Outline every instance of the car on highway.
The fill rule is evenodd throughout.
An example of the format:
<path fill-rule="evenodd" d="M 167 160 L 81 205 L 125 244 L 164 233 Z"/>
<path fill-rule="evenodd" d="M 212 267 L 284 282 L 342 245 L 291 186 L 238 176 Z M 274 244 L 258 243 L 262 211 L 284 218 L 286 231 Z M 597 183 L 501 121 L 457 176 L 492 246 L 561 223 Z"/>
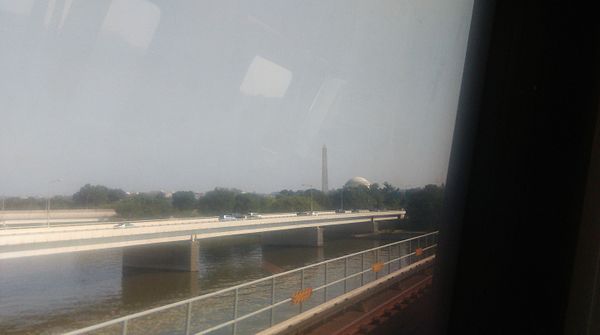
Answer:
<path fill-rule="evenodd" d="M 219 217 L 219 221 L 235 221 L 239 219 L 232 214 L 224 214 Z"/>
<path fill-rule="evenodd" d="M 114 226 L 113 228 L 128 228 L 135 227 L 135 225 L 129 222 L 123 222 L 125 223 L 120 223 Z"/>
<path fill-rule="evenodd" d="M 264 217 L 260 214 L 255 212 L 251 212 L 246 215 L 246 218 L 251 219 L 260 219 Z"/>
<path fill-rule="evenodd" d="M 336 212 L 334 213 L 346 213 L 346 211 L 342 209 L 338 209 L 334 211 Z"/>

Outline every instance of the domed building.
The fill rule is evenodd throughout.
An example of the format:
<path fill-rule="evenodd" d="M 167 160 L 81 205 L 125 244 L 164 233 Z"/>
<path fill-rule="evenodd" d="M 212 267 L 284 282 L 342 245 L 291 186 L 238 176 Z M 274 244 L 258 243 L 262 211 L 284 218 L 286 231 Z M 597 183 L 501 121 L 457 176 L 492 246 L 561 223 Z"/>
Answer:
<path fill-rule="evenodd" d="M 357 176 L 350 179 L 345 183 L 344 187 L 348 188 L 364 186 L 368 188 L 371 184 L 368 180 L 362 177 Z"/>

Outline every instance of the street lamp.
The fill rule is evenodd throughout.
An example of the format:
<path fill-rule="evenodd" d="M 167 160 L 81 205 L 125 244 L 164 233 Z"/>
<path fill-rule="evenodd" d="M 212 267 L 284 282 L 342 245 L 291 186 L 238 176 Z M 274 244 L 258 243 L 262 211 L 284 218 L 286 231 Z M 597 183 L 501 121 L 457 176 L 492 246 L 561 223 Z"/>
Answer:
<path fill-rule="evenodd" d="M 309 184 L 302 184 L 302 186 L 310 187 L 310 208 L 311 214 L 312 216 L 313 208 L 313 186 Z"/>

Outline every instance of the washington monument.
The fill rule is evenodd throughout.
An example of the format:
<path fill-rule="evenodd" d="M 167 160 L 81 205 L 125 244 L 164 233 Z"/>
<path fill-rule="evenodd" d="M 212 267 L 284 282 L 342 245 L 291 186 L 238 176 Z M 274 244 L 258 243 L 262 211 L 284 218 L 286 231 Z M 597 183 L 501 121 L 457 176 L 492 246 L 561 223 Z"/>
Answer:
<path fill-rule="evenodd" d="M 322 192 L 327 194 L 328 190 L 328 181 L 327 160 L 327 149 L 325 145 L 324 145 L 322 149 Z"/>

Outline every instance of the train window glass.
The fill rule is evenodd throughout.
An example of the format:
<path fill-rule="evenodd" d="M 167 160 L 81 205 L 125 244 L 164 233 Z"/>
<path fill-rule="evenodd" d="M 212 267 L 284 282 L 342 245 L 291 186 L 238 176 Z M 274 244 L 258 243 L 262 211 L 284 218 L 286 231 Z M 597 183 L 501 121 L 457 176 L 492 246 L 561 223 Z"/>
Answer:
<path fill-rule="evenodd" d="M 0 333 L 61 332 L 76 329 L 318 262 L 434 231 L 439 220 L 470 25 L 473 0 L 377 1 L 189 1 L 143 0 L 81 1 L 73 0 L 0 0 L 0 200 Z M 238 235 L 201 239 L 192 271 L 128 271 L 126 265 L 134 261 L 133 244 L 122 239 L 144 229 L 194 222 L 221 227 L 290 220 L 328 223 L 348 217 L 371 217 L 392 215 L 395 221 L 361 233 L 324 228 L 323 245 L 310 247 L 294 245 L 266 245 L 259 235 Z M 16 245 L 20 235 L 57 232 L 108 231 L 114 240 L 97 240 L 98 248 L 63 238 L 43 245 Z M 437 238 L 430 236 L 405 247 L 417 257 L 426 257 Z M 373 278 L 391 268 L 373 259 Z M 318 294 L 300 291 L 298 301 Z"/>

